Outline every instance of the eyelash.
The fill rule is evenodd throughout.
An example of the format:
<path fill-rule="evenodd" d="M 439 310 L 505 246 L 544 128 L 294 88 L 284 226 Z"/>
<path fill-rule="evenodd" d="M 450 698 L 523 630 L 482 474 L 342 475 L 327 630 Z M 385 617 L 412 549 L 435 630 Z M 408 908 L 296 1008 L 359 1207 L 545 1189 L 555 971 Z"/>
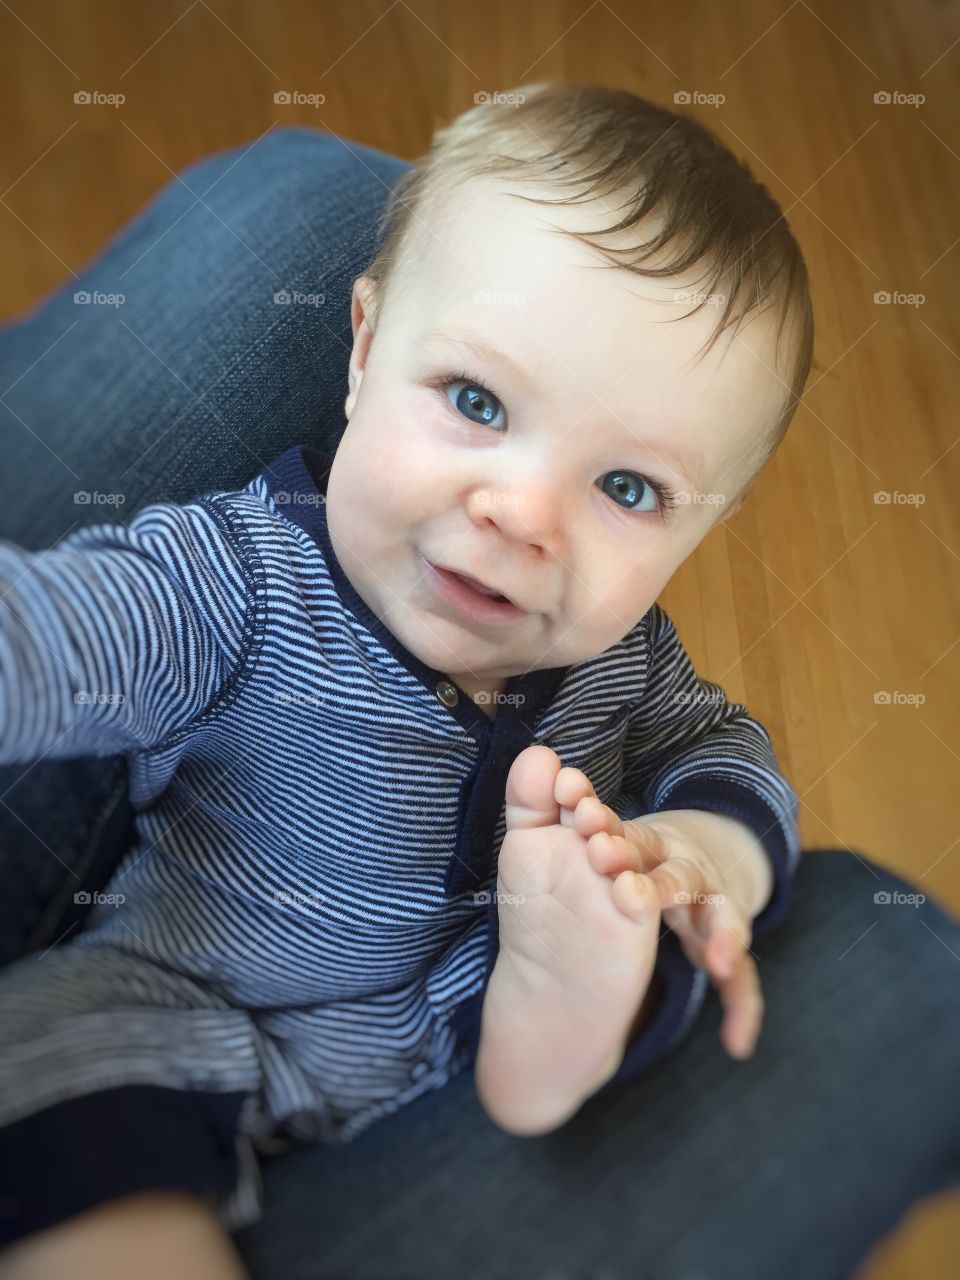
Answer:
<path fill-rule="evenodd" d="M 641 474 L 642 473 L 629 473 L 636 474 L 655 492 L 663 514 L 665 514 L 675 509 L 678 504 L 677 491 L 663 481 L 658 481 Z M 458 373 L 445 375 L 438 379 L 435 385 L 444 393 L 453 384 L 461 382 L 478 387 L 501 402 L 499 396 L 479 377 L 464 371 Z M 630 509 L 620 508 L 628 513 Z"/>

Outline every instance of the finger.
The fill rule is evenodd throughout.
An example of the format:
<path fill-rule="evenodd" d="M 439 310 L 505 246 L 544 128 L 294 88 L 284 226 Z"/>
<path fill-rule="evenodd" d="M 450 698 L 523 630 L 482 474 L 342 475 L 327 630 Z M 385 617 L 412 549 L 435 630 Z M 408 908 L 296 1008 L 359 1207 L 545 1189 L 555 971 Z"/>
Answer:
<path fill-rule="evenodd" d="M 668 844 L 662 832 L 653 825 L 638 819 L 625 824 L 624 835 L 633 845 L 642 859 L 646 870 L 650 870 L 666 861 L 669 856 Z"/>
<path fill-rule="evenodd" d="M 722 979 L 731 977 L 738 959 L 749 947 L 752 936 L 752 931 L 743 911 L 736 903 L 720 894 L 706 894 L 695 922 L 702 938 L 709 971 Z"/>
<path fill-rule="evenodd" d="M 669 929 L 676 934 L 685 955 L 691 964 L 700 969 L 706 969 L 706 964 L 703 939 L 692 921 L 689 908 L 685 906 L 665 908 L 661 913 L 662 919 Z"/>
<path fill-rule="evenodd" d="M 741 956 L 730 979 L 715 984 L 720 995 L 725 1014 L 720 1033 L 723 1044 L 730 1056 L 743 1060 L 753 1055 L 762 1024 L 764 1005 L 757 968 L 751 955 L 745 952 Z"/>
<path fill-rule="evenodd" d="M 661 901 L 663 909 L 675 906 L 688 906 L 693 905 L 697 896 L 705 892 L 703 871 L 695 862 L 676 854 L 648 872 L 661 891 Z"/>

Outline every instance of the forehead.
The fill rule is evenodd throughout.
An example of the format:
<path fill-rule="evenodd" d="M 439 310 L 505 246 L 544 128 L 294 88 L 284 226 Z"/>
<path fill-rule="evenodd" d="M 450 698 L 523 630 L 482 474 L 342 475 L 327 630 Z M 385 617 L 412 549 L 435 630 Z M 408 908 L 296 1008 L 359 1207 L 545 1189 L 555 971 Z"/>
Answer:
<path fill-rule="evenodd" d="M 702 482 L 731 490 L 736 463 L 780 412 L 786 392 L 783 372 L 775 366 L 775 319 L 772 312 L 747 319 L 734 341 L 728 329 L 705 355 L 702 350 L 719 320 L 724 299 L 715 297 L 693 315 L 703 270 L 681 277 L 647 278 L 610 265 L 598 251 L 559 232 L 567 229 L 593 233 L 624 216 L 613 201 L 567 206 L 547 206 L 517 199 L 509 193 L 557 195 L 528 186 L 509 188 L 485 178 L 456 189 L 419 226 L 400 306 L 405 339 L 452 359 L 457 349 L 437 341 L 442 334 L 502 352 L 541 400 L 576 421 L 608 424 L 617 439 L 625 430 L 673 445 L 677 452 L 702 457 Z M 635 228 L 629 236 L 600 238 L 605 247 L 635 245 L 641 234 Z M 641 229 L 645 240 L 657 229 L 652 223 Z M 506 398 L 505 384 L 492 387 Z M 477 374 L 478 352 L 470 365 Z"/>

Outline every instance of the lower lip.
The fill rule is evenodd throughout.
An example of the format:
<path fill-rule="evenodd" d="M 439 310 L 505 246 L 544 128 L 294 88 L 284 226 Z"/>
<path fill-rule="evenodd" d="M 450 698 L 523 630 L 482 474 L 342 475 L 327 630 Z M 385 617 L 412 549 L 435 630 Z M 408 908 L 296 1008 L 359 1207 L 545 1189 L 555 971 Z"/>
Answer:
<path fill-rule="evenodd" d="M 436 566 L 424 559 L 434 586 L 440 597 L 461 613 L 476 622 L 500 625 L 511 623 L 527 616 L 528 612 L 507 601 L 498 601 L 474 589 L 455 574 Z"/>

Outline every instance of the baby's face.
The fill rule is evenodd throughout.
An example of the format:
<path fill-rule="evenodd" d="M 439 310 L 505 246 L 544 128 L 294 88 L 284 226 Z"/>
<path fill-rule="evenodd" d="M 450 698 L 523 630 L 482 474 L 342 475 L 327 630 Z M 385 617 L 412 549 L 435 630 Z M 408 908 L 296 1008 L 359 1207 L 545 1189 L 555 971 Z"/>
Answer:
<path fill-rule="evenodd" d="M 714 303 L 685 319 L 693 303 L 674 299 L 678 288 L 695 289 L 689 281 L 653 280 L 610 267 L 591 249 L 549 230 L 551 226 L 590 231 L 615 219 L 592 206 L 548 207 L 511 200 L 495 182 L 473 182 L 451 200 L 451 217 L 415 256 L 412 281 L 391 295 L 371 334 L 372 311 L 361 280 L 354 294 L 354 340 L 346 427 L 327 481 L 327 520 L 337 558 L 361 597 L 408 649 L 471 694 L 499 690 L 511 675 L 580 662 L 607 649 L 630 631 L 706 533 L 733 509 L 750 447 L 775 420 L 787 393 L 775 370 L 773 313 L 747 322 L 732 345 L 727 332 L 698 364 L 694 358 L 719 318 Z M 429 564 L 467 574 L 508 597 L 520 609 L 501 621 L 477 620 L 447 592 Z M 670 511 L 660 504 L 658 485 L 679 495 Z"/>

